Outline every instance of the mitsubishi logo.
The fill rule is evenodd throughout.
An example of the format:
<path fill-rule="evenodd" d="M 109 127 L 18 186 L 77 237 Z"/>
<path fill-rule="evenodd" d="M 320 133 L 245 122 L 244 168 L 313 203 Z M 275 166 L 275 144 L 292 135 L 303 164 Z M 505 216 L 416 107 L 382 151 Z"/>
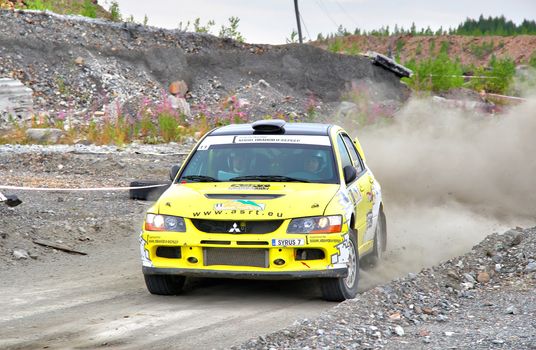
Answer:
<path fill-rule="evenodd" d="M 235 222 L 231 228 L 230 228 L 229 232 L 232 233 L 239 233 L 241 232 L 239 227 L 238 226 L 236 222 Z"/>

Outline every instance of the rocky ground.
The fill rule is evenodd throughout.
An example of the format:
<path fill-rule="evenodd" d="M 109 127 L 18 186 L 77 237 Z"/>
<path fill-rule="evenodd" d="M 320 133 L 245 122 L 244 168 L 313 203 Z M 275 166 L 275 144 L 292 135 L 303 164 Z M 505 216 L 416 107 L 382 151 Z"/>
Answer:
<path fill-rule="evenodd" d="M 379 349 L 443 349 L 447 348 L 506 349 L 536 349 L 536 228 L 526 229 L 516 228 L 505 233 L 490 235 L 467 254 L 365 291 L 354 300 L 347 301 L 326 312 L 319 319 L 304 319 L 281 331 L 252 339 L 235 349 Z M 135 234 L 148 203 L 128 199 L 128 191 L 78 192 L 39 192 L 20 190 L 1 190 L 6 194 L 17 194 L 24 202 L 16 208 L 0 205 L 0 268 L 6 272 L 30 266 L 37 261 L 47 269 L 66 262 L 76 263 L 75 254 L 37 244 L 36 241 L 47 241 L 93 255 L 108 246 Z M 193 144 L 153 146 L 132 145 L 124 148 L 88 146 L 0 146 L 0 176 L 3 184 L 31 187 L 123 187 L 137 179 L 166 180 L 169 167 L 180 162 Z"/>
<path fill-rule="evenodd" d="M 536 227 L 528 229 L 517 229 L 489 236 L 465 255 L 451 259 L 437 266 L 413 273 L 365 292 L 355 299 L 347 301 L 324 313 L 320 318 L 313 320 L 303 320 L 290 327 L 278 332 L 252 340 L 234 349 L 461 349 L 536 349 Z"/>
<path fill-rule="evenodd" d="M 84 252 L 98 249 L 99 242 L 109 242 L 115 238 L 109 234 L 120 236 L 133 235 L 141 222 L 146 204 L 129 199 L 127 190 L 88 192 L 80 191 L 52 192 L 9 190 L 0 190 L 5 194 L 16 194 L 24 202 L 13 209 L 0 204 L 0 268 L 7 268 L 13 265 L 27 265 L 34 259 L 41 260 L 58 259 L 60 255 L 57 250 L 48 248 L 34 243 L 35 240 L 44 240 L 65 245 Z M 170 166 L 180 163 L 192 146 L 187 143 L 182 145 L 174 144 L 163 147 L 155 146 L 140 146 L 132 145 L 123 149 L 115 147 L 75 146 L 4 146 L 0 147 L 0 178 L 3 185 L 31 187 L 82 188 L 109 187 L 128 187 L 130 181 L 143 179 L 148 180 L 168 180 Z"/>
<path fill-rule="evenodd" d="M 33 91 L 34 112 L 57 118 L 69 118 L 84 122 L 107 112 L 112 117 L 120 111 L 135 118 L 141 107 L 150 102 L 161 103 L 167 98 L 169 84 L 175 81 L 184 81 L 187 85 L 186 101 L 191 107 L 191 116 L 201 113 L 213 117 L 220 116 L 234 104 L 228 101 L 234 95 L 241 109 L 251 118 L 257 119 L 268 114 L 276 116 L 280 114 L 302 118 L 310 114 L 329 116 L 335 112 L 342 97 L 350 93 L 355 86 L 366 86 L 370 101 L 382 101 L 398 107 L 408 96 L 409 92 L 394 74 L 374 65 L 367 58 L 333 54 L 309 45 L 287 45 L 279 46 L 246 44 L 205 34 L 187 33 L 176 30 L 167 30 L 130 23 L 120 23 L 29 11 L 14 11 L 0 10 L 0 78 L 10 78 L 18 80 Z M 7 111 L 0 111 L 4 114 L 0 126 L 7 124 Z"/>

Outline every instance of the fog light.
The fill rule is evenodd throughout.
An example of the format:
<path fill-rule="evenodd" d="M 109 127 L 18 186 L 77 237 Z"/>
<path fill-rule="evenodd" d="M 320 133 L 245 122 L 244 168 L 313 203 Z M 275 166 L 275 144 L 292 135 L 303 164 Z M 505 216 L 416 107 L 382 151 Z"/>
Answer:
<path fill-rule="evenodd" d="M 274 264 L 280 266 L 285 264 L 285 260 L 281 259 L 276 259 L 275 261 L 274 259 Z"/>
<path fill-rule="evenodd" d="M 187 260 L 188 262 L 194 264 L 198 262 L 198 259 L 194 257 L 189 257 Z"/>

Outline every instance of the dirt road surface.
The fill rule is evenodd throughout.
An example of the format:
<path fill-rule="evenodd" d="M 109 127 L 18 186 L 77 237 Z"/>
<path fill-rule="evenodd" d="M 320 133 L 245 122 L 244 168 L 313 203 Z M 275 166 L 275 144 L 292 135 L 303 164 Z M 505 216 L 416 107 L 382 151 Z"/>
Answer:
<path fill-rule="evenodd" d="M 152 296 L 146 291 L 141 274 L 137 238 L 144 211 L 151 203 L 129 200 L 126 192 L 55 192 L 5 191 L 19 195 L 24 204 L 12 209 L 0 204 L 0 349 L 91 349 L 95 348 L 136 349 L 151 347 L 158 349 L 225 348 L 281 329 L 305 318 L 313 320 L 336 304 L 321 301 L 317 286 L 310 282 L 271 282 L 198 279 L 189 281 L 184 295 L 173 297 Z M 423 117 L 433 115 L 434 106 L 416 101 L 390 126 L 368 131 L 362 139 L 371 165 L 381 182 L 385 194 L 390 249 L 388 258 L 379 270 L 363 271 L 360 283 L 363 290 L 436 264 L 467 252 L 489 234 L 517 226 L 530 227 L 534 225 L 535 182 L 536 161 L 526 155 L 536 153 L 534 101 L 513 111 L 511 115 L 496 119 L 477 119 L 472 115 L 445 114 L 441 120 Z M 78 187 L 123 186 L 136 179 L 165 179 L 171 166 L 180 162 L 192 144 L 157 146 L 130 146 L 124 149 L 92 148 L 63 149 L 59 147 L 0 147 L 0 182 L 19 186 Z M 438 270 L 446 278 L 453 274 L 445 269 L 459 269 L 455 274 L 465 287 L 484 269 L 483 261 L 491 258 L 483 253 L 463 270 L 455 259 Z M 521 285 L 533 291 L 534 250 L 528 245 L 524 254 L 518 254 L 515 245 L 511 253 L 517 259 L 512 271 L 527 271 Z M 54 241 L 81 250 L 88 255 L 74 255 L 33 244 L 34 239 Z M 347 305 L 359 306 L 362 301 L 356 300 L 336 308 L 353 317 L 355 311 Z M 500 320 L 510 305 L 502 305 L 492 312 Z M 419 289 L 412 285 L 404 294 L 419 299 Z M 408 307 L 395 316 L 410 320 L 413 312 Z M 500 282 L 490 287 L 502 289 L 505 300 L 511 291 Z M 329 320 L 318 332 L 342 326 Z M 449 323 L 442 318 L 441 332 L 451 332 Z M 535 300 L 528 298 L 527 314 L 532 315 Z M 356 316 L 378 318 L 367 309 Z M 463 314 L 451 313 L 453 322 L 463 321 Z M 493 262 L 490 271 L 501 270 L 500 262 Z M 391 321 L 387 320 L 385 332 L 393 333 Z M 386 288 L 372 289 L 372 295 L 381 294 Z M 300 340 L 309 339 L 308 327 Z M 501 158 L 502 169 L 496 167 L 497 157 Z M 527 243 L 534 232 L 525 232 Z M 441 338 L 441 345 L 454 343 Z M 508 283 L 517 276 L 512 272 Z M 427 282 L 435 279 L 425 274 Z M 331 343 L 339 343 L 338 335 Z M 400 149 L 406 150 L 400 158 Z"/>
<path fill-rule="evenodd" d="M 23 204 L 15 208 L 0 207 L 1 258 L 0 275 L 0 349 L 62 349 L 66 348 L 87 349 L 106 347 L 117 349 L 139 349 L 149 346 L 160 349 L 227 348 L 253 337 L 269 333 L 291 324 L 298 319 L 314 317 L 336 304 L 320 300 L 320 292 L 314 283 L 301 281 L 286 282 L 215 280 L 191 279 L 184 294 L 176 297 L 155 296 L 148 293 L 144 284 L 139 256 L 138 232 L 144 213 L 151 202 L 129 200 L 126 192 L 44 192 L 18 191 Z M 151 154 L 79 154 L 71 152 L 44 153 L 39 151 L 19 154 L 13 150 L 0 154 L 0 176 L 5 183 L 28 186 L 69 187 L 126 186 L 131 179 L 165 179 L 168 168 L 181 160 L 182 155 L 156 155 L 160 150 L 149 150 Z M 88 253 L 84 256 L 35 245 L 34 238 L 67 245 Z M 12 253 L 16 249 L 27 251 L 32 258 L 16 260 Z M 168 151 L 180 153 L 188 150 L 191 145 L 166 147 Z"/>
<path fill-rule="evenodd" d="M 2 281 L 0 307 L 0 348 L 17 349 L 35 349 L 39 348 L 58 349 L 68 348 L 81 349 L 105 348 L 124 349 L 140 349 L 148 346 L 160 349 L 198 349 L 225 348 L 253 337 L 274 331 L 291 324 L 296 319 L 314 317 L 335 304 L 321 301 L 310 287 L 310 283 L 296 282 L 288 283 L 220 280 L 204 280 L 190 281 L 190 288 L 183 296 L 167 297 L 150 295 L 145 288 L 138 260 L 139 251 L 137 241 L 133 235 L 102 246 L 102 252 L 84 257 L 73 256 L 60 263 L 37 264 L 20 269 L 1 272 Z"/>

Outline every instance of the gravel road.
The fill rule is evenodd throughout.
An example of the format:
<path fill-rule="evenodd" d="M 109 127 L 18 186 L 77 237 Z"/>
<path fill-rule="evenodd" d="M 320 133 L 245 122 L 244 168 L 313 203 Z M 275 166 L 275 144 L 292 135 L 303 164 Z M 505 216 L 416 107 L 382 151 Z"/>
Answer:
<path fill-rule="evenodd" d="M 321 301 L 317 285 L 308 281 L 283 282 L 194 279 L 188 281 L 186 293 L 179 297 L 152 296 L 146 291 L 140 269 L 137 235 L 144 211 L 151 203 L 129 200 L 126 192 L 66 192 L 2 191 L 7 194 L 18 194 L 24 203 L 17 207 L 0 206 L 0 294 L 0 348 L 5 349 L 89 349 L 100 347 L 118 349 L 140 349 L 149 346 L 160 349 L 227 348 L 250 349 L 347 349 L 412 349 L 477 348 L 536 349 L 536 229 L 516 229 L 487 237 L 471 251 L 471 247 L 488 234 L 505 226 L 484 220 L 464 207 L 453 209 L 445 205 L 416 211 L 392 201 L 389 210 L 390 251 L 382 267 L 361 272 L 361 293 L 357 299 L 339 304 Z M 180 163 L 193 144 L 156 146 L 132 145 L 124 148 L 87 146 L 0 146 L 0 176 L 3 184 L 42 187 L 75 187 L 126 186 L 135 179 L 166 180 L 170 166 Z M 72 254 L 32 243 L 37 239 L 59 243 L 88 254 Z M 419 231 L 406 229 L 417 223 L 417 217 L 434 220 Z M 393 190 L 385 180 L 386 195 Z"/>
<path fill-rule="evenodd" d="M 139 258 L 138 231 L 145 211 L 151 202 L 129 200 L 127 192 L 58 192 L 4 191 L 18 194 L 24 203 L 15 208 L 0 205 L 0 277 L 2 281 L 0 307 L 0 349 L 48 349 L 110 347 L 116 349 L 137 349 L 150 345 L 160 349 L 173 348 L 225 348 L 291 324 L 297 319 L 315 317 L 335 304 L 320 300 L 320 292 L 313 283 L 211 280 L 190 280 L 185 294 L 180 297 L 151 296 L 145 289 Z M 25 147 L 0 146 L 0 177 L 3 183 L 20 186 L 59 187 L 128 186 L 130 180 L 141 179 L 165 180 L 170 167 L 180 161 L 192 145 L 178 145 L 129 147 L 120 151 L 114 147 L 33 146 Z M 34 244 L 35 239 L 59 243 L 83 252 L 88 255 L 72 254 Z"/>

